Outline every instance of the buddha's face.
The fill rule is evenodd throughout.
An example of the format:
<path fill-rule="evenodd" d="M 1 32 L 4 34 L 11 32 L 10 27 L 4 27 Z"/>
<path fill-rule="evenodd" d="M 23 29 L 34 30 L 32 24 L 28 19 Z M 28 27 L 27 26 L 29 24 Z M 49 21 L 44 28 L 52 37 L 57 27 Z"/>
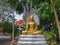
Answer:
<path fill-rule="evenodd" d="M 34 21 L 34 17 L 32 16 L 30 16 L 30 21 Z"/>

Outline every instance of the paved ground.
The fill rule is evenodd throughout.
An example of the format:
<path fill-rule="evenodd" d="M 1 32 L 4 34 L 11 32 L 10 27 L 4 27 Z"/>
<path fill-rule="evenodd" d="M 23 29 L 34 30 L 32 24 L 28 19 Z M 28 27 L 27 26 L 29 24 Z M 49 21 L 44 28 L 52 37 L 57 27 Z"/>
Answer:
<path fill-rule="evenodd" d="M 11 40 L 10 36 L 0 36 L 0 45 L 9 45 Z M 18 38 L 17 36 L 16 41 Z"/>
<path fill-rule="evenodd" d="M 9 45 L 11 38 L 10 36 L 0 36 L 0 45 Z"/>
<path fill-rule="evenodd" d="M 0 38 L 0 45 L 9 45 L 10 39 L 6 39 L 2 40 Z"/>

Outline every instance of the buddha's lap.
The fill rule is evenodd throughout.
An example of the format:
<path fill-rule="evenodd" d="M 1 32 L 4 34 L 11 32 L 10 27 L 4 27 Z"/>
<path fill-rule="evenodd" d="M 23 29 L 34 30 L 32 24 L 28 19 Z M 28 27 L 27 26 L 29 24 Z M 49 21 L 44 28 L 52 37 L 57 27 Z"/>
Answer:
<path fill-rule="evenodd" d="M 41 33 L 43 31 L 36 30 L 32 31 L 34 30 L 29 31 L 25 30 L 26 31 L 22 31 L 22 33 Z"/>

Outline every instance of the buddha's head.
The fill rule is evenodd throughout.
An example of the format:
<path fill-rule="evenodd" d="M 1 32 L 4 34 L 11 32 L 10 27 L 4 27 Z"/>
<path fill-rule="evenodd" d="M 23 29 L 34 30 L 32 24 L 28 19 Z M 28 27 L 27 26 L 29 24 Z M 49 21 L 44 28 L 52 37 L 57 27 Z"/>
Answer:
<path fill-rule="evenodd" d="M 30 21 L 34 21 L 34 18 L 31 14 L 30 19 Z"/>

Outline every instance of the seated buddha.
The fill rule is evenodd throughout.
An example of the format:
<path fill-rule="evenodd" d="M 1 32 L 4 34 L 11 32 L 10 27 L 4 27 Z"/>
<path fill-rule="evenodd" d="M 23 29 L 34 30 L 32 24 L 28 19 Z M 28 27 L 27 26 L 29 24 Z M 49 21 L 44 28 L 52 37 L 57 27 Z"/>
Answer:
<path fill-rule="evenodd" d="M 39 30 L 37 30 L 37 25 L 34 20 L 34 17 L 32 16 L 30 16 L 30 20 L 29 21 L 26 25 L 26 29 L 23 31 L 22 32 L 23 35 L 32 35 L 43 34 L 43 31 Z"/>

